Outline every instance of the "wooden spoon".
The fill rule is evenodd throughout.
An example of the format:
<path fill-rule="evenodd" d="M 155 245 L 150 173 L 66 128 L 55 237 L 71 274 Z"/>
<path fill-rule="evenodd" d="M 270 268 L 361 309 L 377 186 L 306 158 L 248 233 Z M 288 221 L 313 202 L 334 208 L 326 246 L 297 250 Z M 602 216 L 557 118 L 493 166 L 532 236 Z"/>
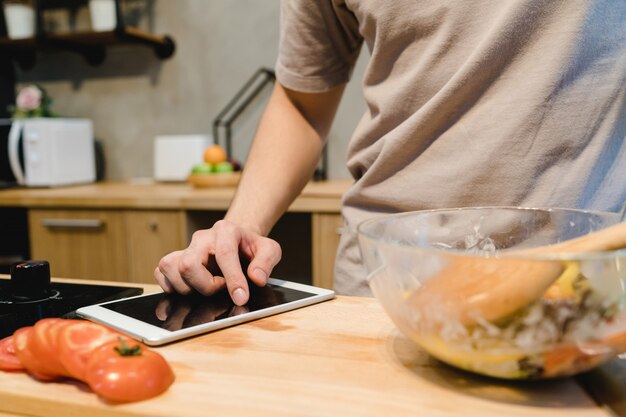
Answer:
<path fill-rule="evenodd" d="M 539 299 L 561 274 L 567 265 L 561 260 L 533 260 L 530 256 L 538 255 L 565 254 L 609 251 L 626 247 L 626 221 L 577 238 L 551 245 L 510 252 L 500 258 L 483 258 L 471 256 L 450 255 L 448 264 L 411 295 L 409 301 L 422 311 L 428 325 L 439 325 L 457 318 L 463 325 L 470 326 L 484 321 L 495 322 L 506 317 L 523 307 Z"/>

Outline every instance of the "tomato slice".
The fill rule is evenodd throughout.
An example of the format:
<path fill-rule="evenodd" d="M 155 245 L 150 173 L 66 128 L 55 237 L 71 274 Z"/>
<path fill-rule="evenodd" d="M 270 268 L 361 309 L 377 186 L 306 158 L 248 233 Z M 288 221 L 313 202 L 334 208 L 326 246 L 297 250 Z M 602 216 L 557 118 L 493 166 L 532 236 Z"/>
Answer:
<path fill-rule="evenodd" d="M 14 339 L 12 335 L 0 340 L 0 370 L 12 372 L 13 371 L 21 371 L 25 369 L 21 362 L 16 354 Z"/>
<path fill-rule="evenodd" d="M 58 318 L 45 318 L 36 322 L 33 328 L 32 343 L 31 349 L 35 356 L 40 360 L 42 366 L 39 370 L 42 374 L 65 376 L 70 376 L 66 369 L 59 360 L 58 349 L 58 333 L 62 327 L 69 325 L 71 321 Z"/>
<path fill-rule="evenodd" d="M 115 339 L 120 335 L 111 329 L 99 324 L 91 322 L 77 320 L 59 329 L 57 338 L 58 348 L 58 355 L 60 362 L 70 376 L 83 381 L 85 380 L 85 368 L 92 351 L 104 344 Z"/>
<path fill-rule="evenodd" d="M 28 326 L 16 330 L 13 335 L 16 355 L 28 373 L 37 378 L 43 380 L 52 380 L 57 379 L 57 376 L 44 373 L 41 369 L 45 369 L 45 364 L 37 357 L 32 348 L 33 344 L 34 326 Z"/>
<path fill-rule="evenodd" d="M 93 351 L 85 371 L 86 381 L 95 393 L 108 401 L 117 402 L 130 402 L 139 401 L 154 397 L 165 392 L 174 381 L 175 376 L 168 362 L 158 353 L 136 341 L 120 337 L 117 341 L 110 342 Z"/>

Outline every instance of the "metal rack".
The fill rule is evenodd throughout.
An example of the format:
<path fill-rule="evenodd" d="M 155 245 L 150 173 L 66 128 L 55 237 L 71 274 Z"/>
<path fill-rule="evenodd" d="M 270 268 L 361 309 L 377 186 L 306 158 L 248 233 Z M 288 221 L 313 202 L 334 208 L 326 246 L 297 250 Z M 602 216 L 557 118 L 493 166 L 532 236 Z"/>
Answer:
<path fill-rule="evenodd" d="M 268 83 L 274 83 L 276 79 L 275 72 L 267 68 L 259 68 L 244 84 L 237 92 L 234 96 L 218 114 L 214 120 L 212 129 L 214 141 L 219 144 L 223 143 L 228 157 L 232 158 L 232 125 L 235 121 L 258 95 Z M 327 180 L 327 147 L 324 147 L 320 164 L 314 174 L 313 180 Z M 224 132 L 223 141 L 220 135 L 220 131 Z"/>

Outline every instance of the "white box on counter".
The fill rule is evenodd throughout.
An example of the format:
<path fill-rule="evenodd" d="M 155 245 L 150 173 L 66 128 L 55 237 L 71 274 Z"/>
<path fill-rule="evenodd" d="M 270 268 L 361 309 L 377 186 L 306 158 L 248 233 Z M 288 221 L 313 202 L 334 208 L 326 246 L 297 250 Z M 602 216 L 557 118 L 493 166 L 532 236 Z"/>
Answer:
<path fill-rule="evenodd" d="M 209 135 L 197 134 L 199 135 L 160 135 L 155 138 L 154 145 L 154 178 L 158 181 L 185 181 L 191 170 L 194 165 L 203 162 L 203 153 L 205 149 L 213 143 L 213 138 Z"/>

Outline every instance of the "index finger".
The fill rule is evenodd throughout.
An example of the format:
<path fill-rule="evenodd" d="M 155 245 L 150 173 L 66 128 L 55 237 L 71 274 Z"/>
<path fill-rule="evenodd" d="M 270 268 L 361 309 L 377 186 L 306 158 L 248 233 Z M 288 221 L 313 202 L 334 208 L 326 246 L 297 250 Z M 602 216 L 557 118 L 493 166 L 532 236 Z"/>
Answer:
<path fill-rule="evenodd" d="M 188 248 L 184 250 L 180 258 L 179 265 L 180 276 L 187 284 L 203 295 L 212 295 L 225 286 L 223 278 L 212 274 L 207 268 L 210 256 L 214 253 L 214 234 L 210 231 L 203 230 L 195 232 L 192 237 L 192 240 Z"/>
<path fill-rule="evenodd" d="M 216 247 L 215 255 L 216 261 L 224 277 L 230 295 L 235 304 L 239 306 L 243 306 L 248 302 L 249 296 L 249 290 L 247 280 L 243 273 L 239 256 L 239 240 L 229 239 L 220 239 L 220 236 L 217 236 L 216 241 L 220 243 Z"/>

